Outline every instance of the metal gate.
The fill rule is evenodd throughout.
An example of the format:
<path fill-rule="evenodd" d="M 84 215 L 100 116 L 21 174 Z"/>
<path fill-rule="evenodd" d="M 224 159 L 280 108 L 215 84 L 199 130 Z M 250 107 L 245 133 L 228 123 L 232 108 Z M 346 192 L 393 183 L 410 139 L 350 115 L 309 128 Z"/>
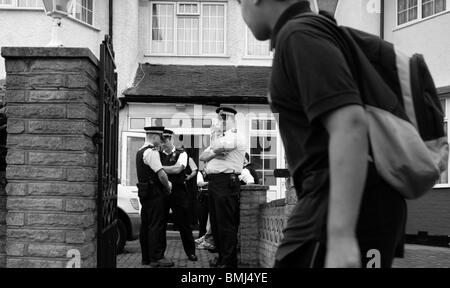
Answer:
<path fill-rule="evenodd" d="M 99 152 L 98 185 L 98 201 L 97 205 L 98 209 L 97 256 L 97 266 L 103 268 L 112 268 L 116 267 L 117 216 L 117 195 L 118 173 L 118 132 L 119 110 L 119 102 L 117 98 L 117 73 L 115 72 L 116 66 L 114 62 L 114 54 L 110 37 L 107 35 L 102 43 L 100 47 L 99 102 L 98 114 L 99 124 L 98 144 Z"/>

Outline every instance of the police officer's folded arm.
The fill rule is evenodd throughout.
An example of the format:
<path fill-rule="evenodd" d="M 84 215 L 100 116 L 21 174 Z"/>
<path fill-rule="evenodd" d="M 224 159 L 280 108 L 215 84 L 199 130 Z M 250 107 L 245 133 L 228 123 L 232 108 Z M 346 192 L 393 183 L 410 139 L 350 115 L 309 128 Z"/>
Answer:
<path fill-rule="evenodd" d="M 166 191 L 166 192 L 170 194 L 171 193 L 172 185 L 168 179 L 168 177 L 164 170 L 162 169 L 160 169 L 157 173 L 159 179 Z"/>
<path fill-rule="evenodd" d="M 200 162 L 201 161 L 207 162 L 215 158 L 217 156 L 212 150 L 210 145 L 204 152 L 202 152 L 199 158 Z"/>
<path fill-rule="evenodd" d="M 238 146 L 238 141 L 237 136 L 235 133 L 228 135 L 218 139 L 211 144 L 211 148 L 213 152 L 217 154 L 225 152 L 229 152 L 235 150 Z"/>
<path fill-rule="evenodd" d="M 164 171 L 169 174 L 179 174 L 184 171 L 187 166 L 187 154 L 186 152 L 182 152 L 179 157 L 175 165 L 169 166 L 163 166 Z"/>
<path fill-rule="evenodd" d="M 176 165 L 170 166 L 163 166 L 164 171 L 168 174 L 178 174 L 182 172 L 185 168 L 184 166 L 178 163 L 174 164 Z"/>

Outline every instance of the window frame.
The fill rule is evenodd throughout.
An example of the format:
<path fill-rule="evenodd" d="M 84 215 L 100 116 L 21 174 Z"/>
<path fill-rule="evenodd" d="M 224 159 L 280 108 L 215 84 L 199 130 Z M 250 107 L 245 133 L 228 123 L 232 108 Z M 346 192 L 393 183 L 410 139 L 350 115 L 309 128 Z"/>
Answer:
<path fill-rule="evenodd" d="M 42 7 L 31 7 L 25 6 L 27 7 L 22 6 L 19 6 L 18 1 L 19 0 L 11 0 L 11 4 L 0 4 L 0 9 L 4 9 L 19 10 L 45 10 L 43 5 L 42 3 Z M 41 0 L 37 0 L 39 1 Z"/>
<path fill-rule="evenodd" d="M 270 55 L 249 55 L 249 40 L 248 42 L 249 33 L 251 33 L 250 29 L 246 26 L 245 27 L 246 32 L 245 35 L 245 46 L 244 59 L 254 59 L 269 60 L 273 59 L 273 54 L 274 56 L 273 50 L 272 50 L 270 45 L 270 40 L 266 40 L 269 41 L 269 54 Z"/>
<path fill-rule="evenodd" d="M 68 12 L 70 18 L 81 23 L 95 28 L 95 19 L 96 21 L 95 14 L 95 1 L 93 0 L 86 0 L 88 1 L 92 1 L 92 24 L 91 24 L 80 19 L 76 18 L 76 14 L 77 0 L 74 0 L 75 2 L 72 8 L 72 12 Z M 89 10 L 87 7 L 84 9 Z M 83 7 L 82 4 L 81 7 Z"/>
<path fill-rule="evenodd" d="M 128 142 L 128 137 L 143 138 L 145 143 L 145 131 L 141 131 L 143 132 L 122 132 L 122 138 L 121 163 L 121 170 L 122 168 L 120 180 L 121 179 L 122 186 L 133 188 L 131 189 L 137 189 L 136 185 L 131 185 L 133 186 L 126 185 L 127 179 L 128 181 L 127 176 L 128 167 L 127 162 L 128 156 L 127 158 Z"/>
<path fill-rule="evenodd" d="M 447 123 L 447 138 L 449 139 L 450 136 L 448 132 L 450 127 L 448 119 L 449 121 L 448 113 L 450 109 L 450 99 L 447 94 L 447 96 L 440 97 L 440 100 L 443 100 L 445 104 L 445 107 L 443 107 L 444 111 L 445 119 L 444 117 L 444 122 Z M 448 183 L 444 183 L 436 184 L 433 188 L 439 189 L 440 188 L 450 188 L 450 161 L 448 164 L 447 175 Z"/>
<path fill-rule="evenodd" d="M 253 116 L 248 118 L 249 122 L 248 123 L 249 126 L 248 141 L 249 144 L 247 150 L 251 160 L 252 155 L 256 155 L 251 153 L 251 137 L 276 137 L 276 142 L 275 142 L 277 150 L 275 154 L 268 154 L 276 157 L 276 169 L 281 168 L 285 168 L 284 156 L 284 149 L 279 132 L 279 126 L 277 121 L 275 117 L 267 115 L 268 116 Z M 276 192 L 276 196 L 273 200 L 280 199 L 284 197 L 285 189 L 285 179 L 275 178 L 276 184 L 269 186 L 269 192 Z M 264 130 L 252 129 L 252 122 L 255 120 L 272 120 L 275 124 L 275 130 Z M 262 179 L 263 181 L 264 175 L 263 173 Z M 264 170 L 269 170 L 267 169 L 261 169 Z"/>
<path fill-rule="evenodd" d="M 95 26 L 96 17 L 95 16 L 95 1 L 91 0 L 92 2 L 92 24 L 90 24 L 80 19 L 77 19 L 75 15 L 76 11 L 76 5 L 73 5 L 72 10 L 67 13 L 68 18 L 76 22 L 80 23 L 96 30 L 100 30 Z M 44 7 L 26 7 L 18 6 L 18 0 L 12 0 L 12 2 L 10 5 L 0 4 L 0 10 L 4 9 L 5 10 L 21 10 L 40 11 L 45 11 Z"/>
<path fill-rule="evenodd" d="M 132 129 L 131 126 L 131 119 L 145 119 L 144 122 L 144 127 L 149 126 L 150 126 L 151 121 L 151 117 L 146 116 L 142 115 L 129 115 L 131 116 L 127 117 L 127 125 L 128 131 L 133 132 L 145 132 L 145 130 L 143 129 Z"/>
<path fill-rule="evenodd" d="M 405 22 L 406 23 L 399 24 L 399 18 L 398 20 L 399 10 L 399 6 L 398 4 L 399 0 L 395 0 L 395 7 L 396 14 L 395 12 L 396 21 L 395 19 L 396 26 L 395 30 L 399 29 L 425 21 L 429 19 L 431 19 L 450 12 L 450 0 L 445 0 L 446 5 L 445 10 L 425 17 L 423 17 L 423 10 L 422 8 L 423 0 L 417 0 L 418 2 L 418 10 L 417 15 L 418 15 L 417 19 Z"/>
<path fill-rule="evenodd" d="M 215 2 L 191 1 L 176 2 L 172 1 L 150 1 L 148 12 L 149 15 L 147 24 L 148 30 L 147 36 L 148 42 L 147 40 L 146 56 L 152 57 L 155 56 L 186 57 L 227 57 L 227 31 L 228 29 L 227 24 L 228 6 L 226 1 Z M 153 14 L 153 4 L 170 4 L 175 6 L 174 13 L 174 21 L 173 25 L 174 29 L 173 34 L 173 53 L 160 53 L 152 52 L 152 46 Z M 216 54 L 203 54 L 203 9 L 204 5 L 220 5 L 224 7 L 224 33 L 223 37 L 224 45 L 224 53 Z M 198 16 L 199 20 L 199 55 L 191 55 L 179 54 L 177 53 L 178 49 L 177 45 L 178 43 L 177 19 L 184 16 Z M 179 4 L 197 4 L 199 8 L 198 14 L 189 14 L 183 13 L 179 14 Z"/>
<path fill-rule="evenodd" d="M 200 11 L 201 7 L 200 2 L 176 2 L 176 16 L 199 16 L 200 18 L 201 14 Z M 184 5 L 182 4 L 186 5 L 190 5 L 194 4 L 196 5 L 198 9 L 196 10 L 199 12 L 195 13 L 185 13 L 187 12 L 181 13 L 180 10 L 180 5 Z"/>

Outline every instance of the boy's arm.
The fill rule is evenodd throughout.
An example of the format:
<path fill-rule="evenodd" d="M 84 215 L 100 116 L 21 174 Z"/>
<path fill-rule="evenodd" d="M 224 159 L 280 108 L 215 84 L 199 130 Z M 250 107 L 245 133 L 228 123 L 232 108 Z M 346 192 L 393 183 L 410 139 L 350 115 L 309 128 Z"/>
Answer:
<path fill-rule="evenodd" d="M 360 253 L 356 237 L 356 225 L 359 213 L 360 205 L 366 179 L 368 158 L 368 131 L 365 112 L 360 105 L 349 105 L 326 114 L 322 119 L 323 123 L 329 134 L 330 188 L 330 194 L 327 225 L 328 235 L 326 267 L 360 267 Z"/>

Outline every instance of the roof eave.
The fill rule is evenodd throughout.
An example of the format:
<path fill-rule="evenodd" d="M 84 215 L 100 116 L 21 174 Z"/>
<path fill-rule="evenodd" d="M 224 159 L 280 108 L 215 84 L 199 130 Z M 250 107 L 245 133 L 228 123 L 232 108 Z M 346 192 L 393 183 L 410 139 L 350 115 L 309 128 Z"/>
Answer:
<path fill-rule="evenodd" d="M 265 105 L 269 103 L 268 102 L 266 97 L 254 96 L 244 96 L 246 97 L 238 96 L 179 96 L 157 95 L 141 95 L 125 94 L 121 99 L 122 102 L 127 103 L 169 103 L 192 104 L 197 104 L 219 106 L 222 104 L 261 104 Z"/>

